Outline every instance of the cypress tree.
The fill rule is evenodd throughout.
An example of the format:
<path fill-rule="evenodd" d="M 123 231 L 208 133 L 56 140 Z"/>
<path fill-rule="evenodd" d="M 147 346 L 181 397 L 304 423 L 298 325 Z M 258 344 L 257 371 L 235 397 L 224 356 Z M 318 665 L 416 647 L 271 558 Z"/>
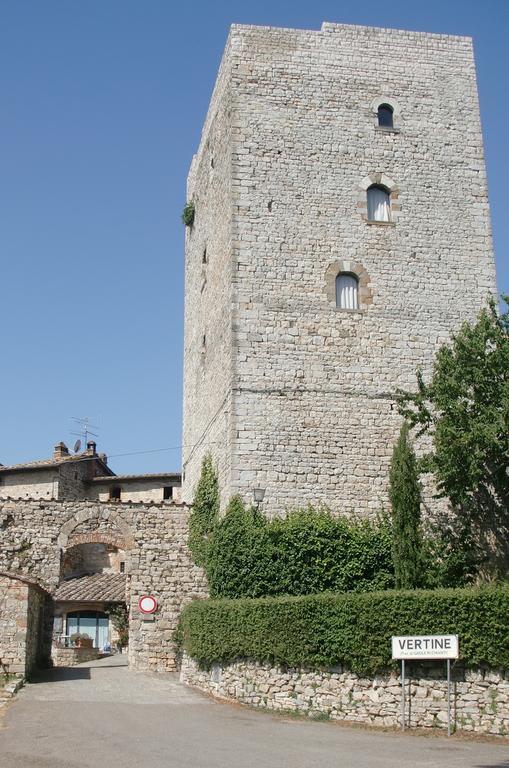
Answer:
<path fill-rule="evenodd" d="M 419 482 L 416 457 L 409 436 L 409 425 L 405 422 L 402 426 L 398 440 L 394 448 L 390 469 L 389 495 L 391 504 L 393 534 L 392 553 L 395 573 L 396 589 L 416 589 L 422 583 L 422 544 L 420 503 L 421 505 L 421 491 Z"/>

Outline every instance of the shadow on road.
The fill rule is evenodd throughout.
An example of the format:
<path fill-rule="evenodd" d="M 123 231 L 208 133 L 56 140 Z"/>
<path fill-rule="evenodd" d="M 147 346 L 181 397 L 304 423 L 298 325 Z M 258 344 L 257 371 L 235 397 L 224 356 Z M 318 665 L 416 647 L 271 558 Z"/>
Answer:
<path fill-rule="evenodd" d="M 505 762 L 501 762 L 494 764 L 493 763 L 480 765 L 475 766 L 475 768 L 509 768 L 509 761 L 503 761 Z"/>
<path fill-rule="evenodd" d="M 57 667 L 41 670 L 34 672 L 30 675 L 29 683 L 31 684 L 66 681 L 81 679 L 90 679 L 91 676 L 91 672 L 90 668 L 75 666 L 77 667 Z"/>

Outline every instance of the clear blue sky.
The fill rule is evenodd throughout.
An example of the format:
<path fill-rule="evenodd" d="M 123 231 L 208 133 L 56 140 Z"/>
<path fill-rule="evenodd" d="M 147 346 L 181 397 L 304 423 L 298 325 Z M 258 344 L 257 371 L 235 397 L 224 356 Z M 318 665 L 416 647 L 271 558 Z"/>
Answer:
<path fill-rule="evenodd" d="M 0 0 L 0 130 L 1 378 L 0 462 L 6 464 L 48 456 L 54 443 L 62 439 L 72 445 L 70 416 L 89 415 L 99 427 L 99 448 L 107 452 L 117 473 L 180 469 L 182 375 L 183 227 L 180 222 L 188 166 L 197 145 L 216 73 L 231 22 L 318 29 L 324 20 L 474 36 L 500 290 L 509 290 L 507 197 L 509 102 L 507 95 L 508 0 L 437 0 L 289 1 L 224 2 L 149 0 Z M 118 455 L 171 447 L 169 451 L 123 456 Z"/>

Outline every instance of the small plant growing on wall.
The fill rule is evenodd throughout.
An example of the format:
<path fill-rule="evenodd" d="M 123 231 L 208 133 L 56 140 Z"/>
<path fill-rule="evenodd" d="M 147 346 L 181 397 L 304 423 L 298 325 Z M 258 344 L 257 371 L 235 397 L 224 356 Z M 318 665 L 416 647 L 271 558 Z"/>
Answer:
<path fill-rule="evenodd" d="M 194 202 L 190 201 L 185 206 L 183 210 L 182 216 L 182 220 L 184 224 L 188 227 L 192 227 L 195 217 L 195 207 Z"/>

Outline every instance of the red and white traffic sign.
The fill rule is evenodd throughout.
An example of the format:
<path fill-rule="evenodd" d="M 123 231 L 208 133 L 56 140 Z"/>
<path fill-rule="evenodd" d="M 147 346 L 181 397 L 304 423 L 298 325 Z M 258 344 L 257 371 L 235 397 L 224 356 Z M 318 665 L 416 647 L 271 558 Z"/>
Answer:
<path fill-rule="evenodd" d="M 138 602 L 138 607 L 141 612 L 147 614 L 151 614 L 155 612 L 157 608 L 157 603 L 156 599 L 152 596 L 148 595 L 143 595 L 145 596 L 141 596 Z"/>

